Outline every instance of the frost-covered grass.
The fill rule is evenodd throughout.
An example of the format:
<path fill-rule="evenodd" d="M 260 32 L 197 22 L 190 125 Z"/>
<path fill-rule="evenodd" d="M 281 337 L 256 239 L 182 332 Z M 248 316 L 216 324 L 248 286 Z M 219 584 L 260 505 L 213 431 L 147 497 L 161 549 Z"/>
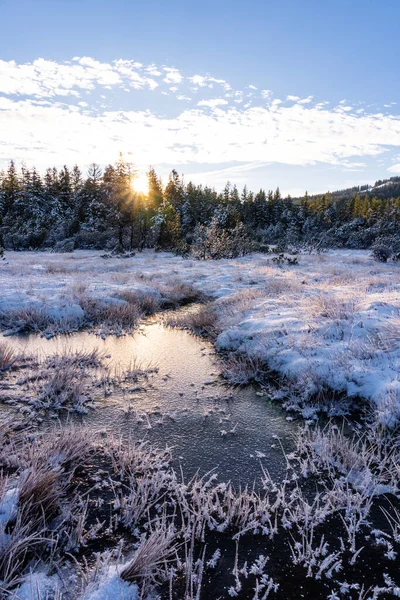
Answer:
<path fill-rule="evenodd" d="M 158 370 L 157 366 L 151 362 L 143 363 L 134 358 L 126 368 L 122 368 L 118 365 L 110 366 L 107 356 L 95 349 L 90 351 L 74 351 L 65 347 L 60 353 L 51 354 L 45 357 L 12 354 L 12 370 L 3 370 L 0 386 L 2 403 L 22 412 L 36 422 L 42 422 L 40 416 L 51 410 L 53 418 L 61 411 L 87 414 L 89 409 L 95 408 L 97 402 L 103 400 L 111 394 L 124 396 L 126 389 L 132 388 L 132 383 L 146 383 Z"/>
<path fill-rule="evenodd" d="M 200 298 L 200 293 L 182 279 L 176 268 L 170 270 L 168 274 L 157 272 L 161 266 L 159 258 L 163 256 L 152 253 L 145 253 L 146 260 L 129 258 L 101 258 L 101 252 L 83 252 L 60 256 L 49 253 L 12 253 L 9 260 L 0 273 L 1 298 L 0 309 L 0 327 L 11 332 L 31 331 L 41 332 L 48 336 L 88 328 L 103 335 L 129 332 L 136 328 L 140 319 L 165 307 L 177 306 Z M 148 260 L 153 267 L 152 273 L 144 271 Z"/>
<path fill-rule="evenodd" d="M 217 322 L 217 316 L 212 306 L 208 304 L 196 308 L 196 310 L 191 311 L 187 310 L 181 313 L 174 313 L 166 317 L 166 324 L 171 327 L 178 327 L 182 329 L 186 329 L 197 335 L 206 336 L 211 339 L 215 339 Z"/>
<path fill-rule="evenodd" d="M 400 279 L 397 265 L 374 263 L 366 253 L 343 251 L 317 256 L 301 255 L 298 266 L 278 265 L 268 256 L 256 255 L 237 260 L 198 262 L 151 252 L 125 259 L 101 257 L 99 252 L 79 252 L 69 256 L 40 253 L 9 253 L 0 273 L 0 311 L 3 325 L 15 329 L 36 329 L 50 333 L 84 327 L 103 333 L 130 331 L 144 314 L 207 296 L 214 300 L 168 322 L 212 337 L 222 354 L 226 378 L 235 383 L 264 382 L 273 374 L 282 377 L 286 405 L 310 416 L 323 405 L 333 414 L 346 409 L 345 397 L 367 398 L 377 419 L 355 436 L 330 423 L 324 430 L 309 424 L 299 433 L 295 452 L 286 457 L 287 469 L 283 481 L 272 481 L 265 466 L 260 465 L 260 479 L 253 489 L 236 489 L 228 482 L 220 482 L 215 472 L 195 475 L 190 481 L 172 468 L 172 453 L 139 440 L 119 439 L 70 425 L 39 433 L 25 423 L 0 420 L 0 594 L 15 600 L 133 600 L 159 597 L 163 600 L 200 600 L 211 597 L 252 599 L 286 598 L 301 585 L 315 598 L 366 600 L 400 596 L 397 562 L 400 550 L 400 449 L 396 424 L 400 419 L 399 382 L 400 352 Z M 126 371 L 112 372 L 99 352 L 63 352 L 41 360 L 16 355 L 3 346 L 2 385 L 9 395 L 14 387 L 27 419 L 38 409 L 85 411 L 97 394 L 107 394 L 146 379 L 157 367 L 133 361 Z"/>
<path fill-rule="evenodd" d="M 197 316 L 188 314 L 179 324 L 195 331 L 214 335 L 217 348 L 231 355 L 231 363 L 263 364 L 284 378 L 290 392 L 297 397 L 297 407 L 301 410 L 312 401 L 316 407 L 324 407 L 333 414 L 335 407 L 329 392 L 348 397 L 369 399 L 381 424 L 393 426 L 400 417 L 400 381 L 398 375 L 400 367 L 400 266 L 396 263 L 376 263 L 367 252 L 342 250 L 319 255 L 301 255 L 297 266 L 275 264 L 269 255 L 252 255 L 236 260 L 202 261 L 185 260 L 166 253 L 146 252 L 130 258 L 102 258 L 100 252 L 83 251 L 62 255 L 47 253 L 9 253 L 0 271 L 0 321 L 4 329 L 44 331 L 48 334 L 88 327 L 104 334 L 131 330 L 142 316 L 166 306 L 178 305 L 203 295 L 215 299 L 211 310 L 202 310 Z M 244 381 L 242 368 L 239 380 Z"/>
<path fill-rule="evenodd" d="M 10 369 L 15 362 L 16 359 L 14 349 L 4 342 L 0 342 L 0 372 Z"/>
<path fill-rule="evenodd" d="M 355 600 L 361 598 L 398 597 L 396 562 L 400 548 L 398 506 L 400 471 L 392 466 L 398 464 L 400 450 L 380 432 L 349 438 L 333 425 L 323 431 L 305 428 L 298 438 L 296 451 L 287 457 L 287 470 L 283 481 L 273 482 L 261 465 L 259 489 L 236 489 L 228 482 L 219 482 L 216 473 L 198 474 L 189 480 L 172 468 L 170 449 L 159 450 L 148 443 L 96 435 L 85 428 L 68 426 L 34 435 L 13 431 L 11 423 L 3 421 L 0 426 L 0 591 L 8 598 L 24 600 L 132 600 L 153 598 L 194 600 L 237 597 L 243 600 L 296 597 L 292 583 L 310 590 L 309 598 L 343 597 Z M 391 499 L 384 508 L 379 529 L 373 503 L 382 495 Z M 364 582 L 369 593 L 360 596 Z M 378 447 L 381 461 L 375 461 Z"/>

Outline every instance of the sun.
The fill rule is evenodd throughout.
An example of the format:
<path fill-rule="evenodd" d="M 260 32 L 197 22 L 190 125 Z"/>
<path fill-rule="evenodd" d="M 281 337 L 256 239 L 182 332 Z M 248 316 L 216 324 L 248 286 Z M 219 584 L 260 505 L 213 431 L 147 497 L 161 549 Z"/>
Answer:
<path fill-rule="evenodd" d="M 146 175 L 147 174 L 139 174 L 133 179 L 132 183 L 132 187 L 134 191 L 148 195 L 148 179 Z"/>

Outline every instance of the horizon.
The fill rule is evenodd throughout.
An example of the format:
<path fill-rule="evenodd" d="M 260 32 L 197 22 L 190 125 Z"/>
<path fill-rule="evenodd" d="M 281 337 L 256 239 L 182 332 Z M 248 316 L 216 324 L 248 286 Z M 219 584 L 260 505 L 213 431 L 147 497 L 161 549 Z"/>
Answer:
<path fill-rule="evenodd" d="M 357 183 L 352 186 L 345 188 L 330 189 L 317 192 L 311 192 L 307 189 L 295 196 L 283 193 L 280 184 L 273 188 L 266 186 L 262 186 L 257 189 L 250 188 L 245 182 L 242 186 L 238 186 L 234 180 L 227 180 L 224 184 L 219 187 L 205 183 L 201 181 L 197 182 L 186 178 L 185 173 L 181 173 L 177 171 L 182 183 L 186 186 L 191 183 L 195 185 L 200 185 L 204 188 L 208 187 L 220 195 L 226 185 L 237 188 L 239 192 L 243 191 L 245 187 L 248 192 L 256 193 L 260 191 L 267 192 L 273 192 L 278 189 L 281 193 L 283 199 L 289 198 L 296 199 L 301 198 L 307 195 L 310 197 L 316 196 L 322 196 L 352 189 L 358 187 L 360 193 L 368 193 L 380 186 L 376 184 L 385 184 L 399 177 L 391 175 L 380 180 L 375 180 L 373 184 L 368 184 L 364 182 Z M 41 169 L 37 169 L 35 164 L 26 164 L 23 160 L 18 162 L 12 159 L 0 169 L 0 175 L 7 172 L 7 168 L 13 162 L 18 173 L 24 168 L 32 172 L 34 168 L 39 176 L 43 178 L 47 170 L 55 168 L 59 171 L 66 168 L 71 172 L 74 167 L 78 167 L 84 180 L 87 176 L 91 165 L 95 164 L 100 167 L 102 175 L 107 167 L 118 161 L 116 160 L 111 163 L 101 165 L 92 162 L 84 166 L 78 164 L 60 165 L 49 165 Z M 132 187 L 133 191 L 148 196 L 148 172 L 154 166 L 149 164 L 147 170 L 136 170 L 134 162 L 127 161 L 132 167 L 134 174 L 132 177 Z M 162 187 L 165 188 L 171 178 L 172 170 L 177 170 L 172 167 L 170 172 L 165 178 L 159 177 Z M 125 159 L 122 153 L 120 153 L 120 158 Z"/>
<path fill-rule="evenodd" d="M 365 185 L 400 174 L 400 112 L 397 100 L 400 85 L 396 78 L 396 16 L 400 16 L 400 6 L 392 0 L 381 3 L 355 1 L 349 8 L 343 0 L 324 7 L 311 0 L 305 9 L 294 0 L 264 3 L 256 1 L 245 7 L 239 1 L 208 3 L 200 8 L 175 0 L 166 7 L 158 1 L 147 8 L 140 3 L 116 0 L 111 13 L 107 2 L 52 0 L 15 3 L 5 0 L 0 5 L 6 27 L 0 45 L 0 169 L 12 159 L 43 170 L 46 166 L 80 165 L 83 171 L 93 161 L 103 167 L 117 159 L 119 152 L 134 163 L 142 177 L 151 164 L 165 183 L 174 168 L 189 181 L 221 189 L 227 182 L 254 190 L 280 188 L 283 195 L 321 194 L 333 190 Z M 383 6 L 393 18 L 378 27 Z M 366 34 L 373 29 L 373 44 Z"/>

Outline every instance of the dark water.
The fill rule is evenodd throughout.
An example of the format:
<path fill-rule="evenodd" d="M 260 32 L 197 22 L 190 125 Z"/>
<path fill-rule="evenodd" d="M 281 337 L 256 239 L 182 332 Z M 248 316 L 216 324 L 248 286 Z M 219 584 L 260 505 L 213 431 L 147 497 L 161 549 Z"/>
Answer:
<path fill-rule="evenodd" d="M 237 485 L 252 484 L 261 474 L 261 462 L 273 478 L 279 481 L 285 474 L 286 461 L 283 450 L 291 452 L 296 424 L 286 420 L 287 416 L 279 406 L 271 404 L 267 397 L 258 396 L 254 387 L 230 388 L 220 376 L 215 353 L 211 344 L 184 331 L 169 328 L 156 321 L 150 321 L 132 336 L 100 338 L 85 332 L 61 336 L 48 340 L 35 335 L 7 338 L 17 350 L 24 350 L 30 354 L 38 354 L 39 358 L 66 351 L 89 351 L 96 349 L 108 356 L 105 360 L 113 371 L 122 372 L 135 363 L 158 366 L 158 373 L 150 376 L 148 381 L 135 384 L 126 392 L 96 402 L 96 408 L 83 417 L 84 421 L 94 428 L 124 435 L 128 434 L 137 439 L 146 439 L 158 445 L 172 447 L 175 465 L 181 464 L 186 475 L 190 476 L 198 470 L 203 473 L 215 468 L 220 480 L 231 480 Z"/>

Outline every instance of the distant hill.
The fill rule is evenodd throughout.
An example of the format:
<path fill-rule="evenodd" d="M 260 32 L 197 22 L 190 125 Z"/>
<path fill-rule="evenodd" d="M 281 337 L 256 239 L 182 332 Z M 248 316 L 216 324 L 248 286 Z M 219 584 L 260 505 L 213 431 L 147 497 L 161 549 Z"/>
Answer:
<path fill-rule="evenodd" d="M 387 179 L 376 181 L 373 186 L 369 185 L 354 186 L 354 187 L 328 192 L 334 199 L 351 199 L 358 195 L 364 196 L 367 192 L 369 196 L 383 199 L 400 197 L 400 176 L 395 176 Z M 317 198 L 323 196 L 325 193 L 309 195 L 310 198 Z"/>

